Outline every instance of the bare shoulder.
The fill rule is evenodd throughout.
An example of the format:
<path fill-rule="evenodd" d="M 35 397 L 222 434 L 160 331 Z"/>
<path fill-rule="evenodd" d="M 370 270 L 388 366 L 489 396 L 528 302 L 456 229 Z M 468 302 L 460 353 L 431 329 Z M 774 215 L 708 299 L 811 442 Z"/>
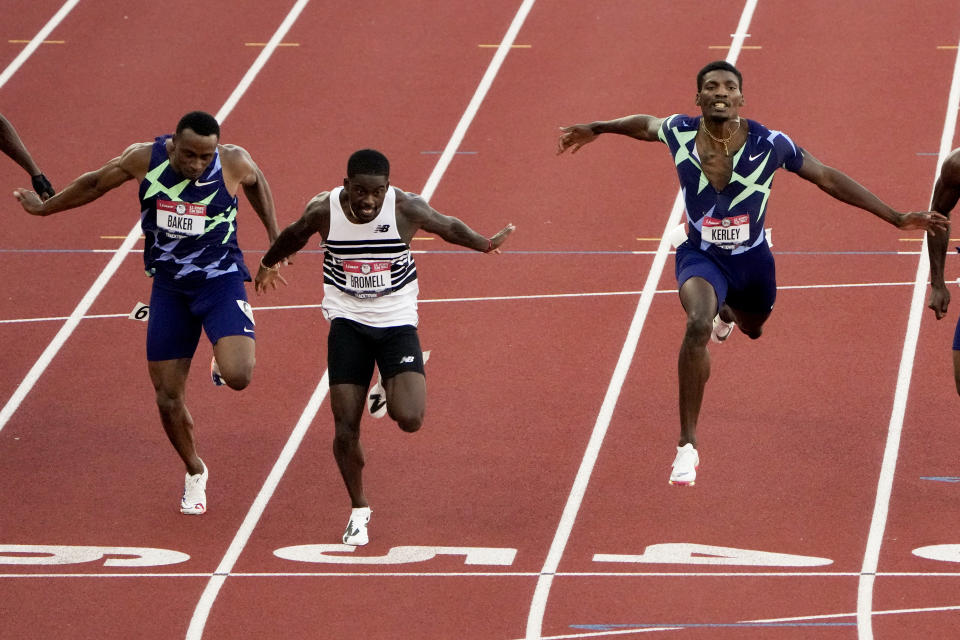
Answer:
<path fill-rule="evenodd" d="M 229 164 L 234 166 L 247 165 L 254 165 L 251 154 L 244 148 L 240 146 L 231 144 L 219 144 L 218 149 L 220 153 L 221 163 L 225 165 Z"/>
<path fill-rule="evenodd" d="M 941 170 L 941 175 L 942 179 L 954 185 L 960 185 L 960 148 L 953 150 L 944 161 Z"/>
<path fill-rule="evenodd" d="M 396 196 L 396 210 L 407 218 L 418 219 L 432 211 L 431 207 L 421 195 L 414 193 L 405 191 L 396 187 L 391 187 L 395 190 Z"/>
<path fill-rule="evenodd" d="M 330 199 L 331 191 L 324 191 L 311 198 L 306 207 L 307 212 L 320 212 L 325 211 L 329 213 L 330 207 Z"/>
<path fill-rule="evenodd" d="M 153 143 L 149 142 L 133 143 L 125 149 L 119 156 L 107 165 L 114 164 L 122 170 L 135 177 L 142 179 L 148 171 L 152 153 Z"/>
<path fill-rule="evenodd" d="M 152 152 L 153 142 L 138 142 L 138 143 L 134 143 L 127 147 L 121 155 L 122 156 L 145 155 L 149 156 Z"/>
<path fill-rule="evenodd" d="M 235 187 L 230 186 L 232 179 L 246 186 L 250 186 L 261 180 L 262 174 L 258 166 L 245 148 L 236 145 L 228 144 L 219 144 L 218 149 L 223 173 L 231 192 L 235 192 Z"/>
<path fill-rule="evenodd" d="M 323 191 L 312 198 L 307 204 L 300 219 L 290 226 L 300 237 L 305 238 L 314 233 L 319 233 L 325 240 L 328 234 L 331 211 L 330 206 L 330 191 Z"/>

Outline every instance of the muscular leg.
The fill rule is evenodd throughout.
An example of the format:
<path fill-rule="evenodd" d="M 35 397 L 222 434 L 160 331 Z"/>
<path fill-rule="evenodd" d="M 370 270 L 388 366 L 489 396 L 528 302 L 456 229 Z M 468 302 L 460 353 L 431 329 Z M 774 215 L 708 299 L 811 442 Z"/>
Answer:
<path fill-rule="evenodd" d="M 156 401 L 163 426 L 168 438 L 185 464 L 187 472 L 192 475 L 202 473 L 203 465 L 197 456 L 194 437 L 194 423 L 185 403 L 185 386 L 191 363 L 190 357 L 177 359 L 148 362 L 149 373 L 155 389 Z"/>
<path fill-rule="evenodd" d="M 330 387 L 331 406 L 335 425 L 335 436 L 333 444 L 333 453 L 350 498 L 353 508 L 369 506 L 363 490 L 362 471 L 364 464 L 364 454 L 360 439 L 360 426 L 366 394 L 366 387 L 350 384 L 337 384 Z"/>
<path fill-rule="evenodd" d="M 680 290 L 680 299 L 687 316 L 686 328 L 678 359 L 679 405 L 681 428 L 679 447 L 691 442 L 696 448 L 696 429 L 706 383 L 710 374 L 710 357 L 707 346 L 712 330 L 713 319 L 717 313 L 717 297 L 712 285 L 706 279 L 694 277 L 685 281 Z"/>
<path fill-rule="evenodd" d="M 425 376 L 419 372 L 405 371 L 383 381 L 384 389 L 386 393 L 388 413 L 393 420 L 406 432 L 416 432 L 421 427 L 425 413 L 426 391 Z"/>
<path fill-rule="evenodd" d="M 733 309 L 724 304 L 719 316 L 726 322 L 735 321 L 742 332 L 752 339 L 758 339 L 762 334 L 763 325 L 772 313 L 769 311 L 761 313 L 753 312 L 747 312 Z"/>
<path fill-rule="evenodd" d="M 255 342 L 252 338 L 242 335 L 234 335 L 221 337 L 213 347 L 214 355 L 220 370 L 220 374 L 226 384 L 234 390 L 241 390 L 247 387 L 251 380 L 255 362 Z"/>

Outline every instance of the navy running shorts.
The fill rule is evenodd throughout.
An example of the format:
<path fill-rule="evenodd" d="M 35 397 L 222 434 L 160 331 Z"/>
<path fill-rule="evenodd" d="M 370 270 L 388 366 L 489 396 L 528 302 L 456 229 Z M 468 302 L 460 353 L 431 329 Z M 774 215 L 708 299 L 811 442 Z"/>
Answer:
<path fill-rule="evenodd" d="M 718 256 L 695 247 L 688 240 L 676 248 L 676 277 L 679 289 L 690 277 L 700 277 L 708 281 L 713 287 L 718 300 L 718 310 L 726 302 L 732 309 L 752 313 L 766 314 L 772 310 L 776 297 L 776 283 L 774 259 L 768 245 L 764 243 L 739 255 Z"/>
<path fill-rule="evenodd" d="M 960 351 L 960 318 L 958 318 L 957 326 L 956 326 L 954 338 L 952 348 L 955 351 Z"/>
<path fill-rule="evenodd" d="M 378 366 L 382 379 L 389 379 L 402 372 L 413 371 L 424 374 L 423 357 L 416 326 L 404 325 L 392 327 L 373 327 L 342 318 L 335 318 L 331 323 L 328 339 L 328 365 L 330 385 L 341 384 L 350 384 L 367 387 L 372 379 L 374 364 Z"/>
<path fill-rule="evenodd" d="M 189 283 L 173 280 L 168 276 L 157 274 L 154 278 L 150 302 L 147 332 L 147 361 L 158 361 L 193 357 L 198 343 L 202 327 L 212 345 L 225 336 L 244 335 L 255 339 L 253 314 L 247 298 L 243 277 L 240 273 L 230 273 L 213 278 Z"/>

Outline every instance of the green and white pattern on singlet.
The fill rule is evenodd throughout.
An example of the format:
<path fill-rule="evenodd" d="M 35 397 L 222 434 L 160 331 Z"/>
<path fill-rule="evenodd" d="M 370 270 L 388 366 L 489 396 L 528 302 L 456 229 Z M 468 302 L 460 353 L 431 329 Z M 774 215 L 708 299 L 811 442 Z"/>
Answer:
<path fill-rule="evenodd" d="M 166 141 L 170 136 L 156 138 L 152 151 L 150 168 L 140 185 L 141 214 L 142 228 L 145 234 L 144 263 L 149 276 L 161 271 L 175 279 L 190 278 L 211 278 L 227 273 L 240 272 L 247 281 L 251 277 L 245 266 L 236 238 L 237 197 L 229 194 L 223 181 L 219 151 L 203 175 L 195 180 L 186 179 L 171 168 L 166 149 Z M 191 210 L 202 211 L 204 227 L 190 235 L 172 232 L 158 223 L 158 201 L 161 208 L 176 203 L 195 205 Z"/>

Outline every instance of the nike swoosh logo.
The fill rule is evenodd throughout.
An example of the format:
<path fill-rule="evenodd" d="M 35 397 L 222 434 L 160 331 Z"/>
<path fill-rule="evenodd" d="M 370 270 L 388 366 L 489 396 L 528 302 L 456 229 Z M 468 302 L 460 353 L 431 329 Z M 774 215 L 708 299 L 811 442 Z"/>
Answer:
<path fill-rule="evenodd" d="M 206 186 L 214 183 L 218 181 L 214 180 L 213 180 L 205 182 L 201 182 L 198 180 L 194 182 L 195 186 L 200 187 Z"/>
<path fill-rule="evenodd" d="M 749 156 L 749 159 L 748 159 L 750 162 L 755 161 L 755 160 L 765 154 L 761 153 L 760 153 L 758 154 Z"/>
<path fill-rule="evenodd" d="M 243 329 L 245 333 L 255 333 L 255 331 L 245 327 Z"/>

